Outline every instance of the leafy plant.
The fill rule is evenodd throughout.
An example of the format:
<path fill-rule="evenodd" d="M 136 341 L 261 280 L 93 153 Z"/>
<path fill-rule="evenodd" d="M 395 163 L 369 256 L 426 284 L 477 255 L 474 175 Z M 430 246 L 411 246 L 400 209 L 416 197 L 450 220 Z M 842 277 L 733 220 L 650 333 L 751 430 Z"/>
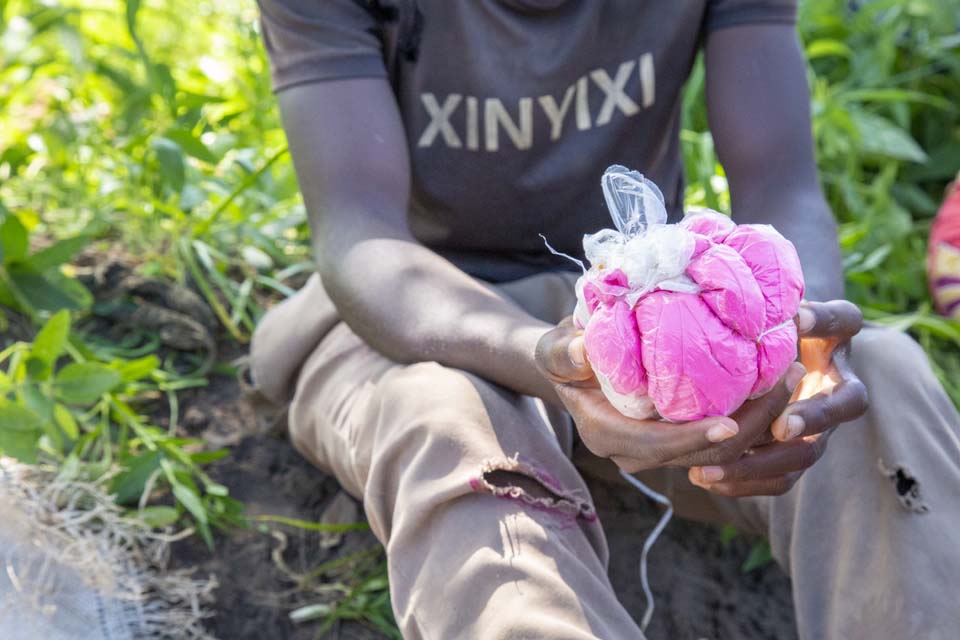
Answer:
<path fill-rule="evenodd" d="M 24 462 L 53 464 L 68 470 L 71 476 L 104 483 L 120 505 L 128 506 L 153 526 L 169 526 L 186 516 L 210 547 L 213 543 L 210 527 L 242 523 L 240 504 L 229 498 L 227 488 L 209 479 L 201 465 L 226 455 L 226 451 L 203 451 L 202 441 L 180 438 L 173 433 L 153 426 L 134 408 L 137 397 L 147 390 L 169 391 L 203 381 L 177 380 L 159 368 L 159 360 L 152 355 L 133 360 L 115 359 L 108 362 L 98 361 L 84 345 L 70 335 L 70 313 L 64 309 L 53 315 L 38 333 L 32 343 L 17 342 L 0 353 L 0 365 L 7 365 L 0 373 L 0 451 Z M 150 504 L 167 491 L 172 495 L 172 506 Z"/>
<path fill-rule="evenodd" d="M 89 294 L 83 286 L 60 271 L 60 267 L 71 259 L 78 251 L 89 243 L 90 237 L 83 235 L 70 237 L 43 249 L 31 251 L 28 230 L 17 216 L 7 211 L 0 226 L 0 304 L 35 318 L 42 312 L 51 312 L 60 309 L 82 309 L 89 306 L 91 299 Z"/>

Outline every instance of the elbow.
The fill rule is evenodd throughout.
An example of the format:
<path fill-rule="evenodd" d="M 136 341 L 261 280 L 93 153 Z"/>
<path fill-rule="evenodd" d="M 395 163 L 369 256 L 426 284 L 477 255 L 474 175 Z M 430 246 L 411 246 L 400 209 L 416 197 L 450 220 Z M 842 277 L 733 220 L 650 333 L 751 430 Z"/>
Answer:
<path fill-rule="evenodd" d="M 323 284 L 341 319 L 366 343 L 385 356 L 398 363 L 408 364 L 423 360 L 425 347 L 432 342 L 423 334 L 425 328 L 412 317 L 406 322 L 399 321 L 397 307 L 383 301 L 391 299 L 391 291 L 396 293 L 397 287 L 381 276 L 376 266 L 359 269 L 350 266 L 350 261 L 326 260 L 317 258 L 317 269 Z M 403 316 L 402 305 L 399 314 Z"/>

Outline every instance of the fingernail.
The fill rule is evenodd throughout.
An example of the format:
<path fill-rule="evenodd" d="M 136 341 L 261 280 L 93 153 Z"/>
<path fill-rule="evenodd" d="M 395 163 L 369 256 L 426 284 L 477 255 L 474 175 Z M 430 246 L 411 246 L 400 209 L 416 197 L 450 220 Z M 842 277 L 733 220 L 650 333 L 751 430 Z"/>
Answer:
<path fill-rule="evenodd" d="M 793 439 L 802 433 L 805 427 L 805 422 L 802 416 L 798 415 L 789 415 L 786 421 L 786 435 L 785 440 Z"/>
<path fill-rule="evenodd" d="M 785 383 L 790 393 L 794 391 L 806 374 L 806 369 L 801 363 L 793 363 L 788 370 L 785 380 Z"/>
<path fill-rule="evenodd" d="M 723 469 L 718 466 L 705 466 L 700 468 L 700 477 L 702 482 L 707 483 L 711 483 L 719 481 L 723 479 L 724 475 Z"/>
<path fill-rule="evenodd" d="M 814 313 L 809 309 L 805 307 L 801 307 L 797 312 L 798 324 L 798 328 L 800 332 L 806 332 L 812 329 L 815 323 L 816 317 Z"/>
<path fill-rule="evenodd" d="M 739 429 L 737 424 L 732 420 L 727 419 L 719 421 L 708 429 L 706 433 L 706 437 L 710 442 L 717 443 L 728 439 L 736 435 Z"/>
<path fill-rule="evenodd" d="M 582 336 L 575 336 L 568 345 L 568 354 L 573 364 L 578 367 L 582 367 L 586 365 L 585 343 Z"/>

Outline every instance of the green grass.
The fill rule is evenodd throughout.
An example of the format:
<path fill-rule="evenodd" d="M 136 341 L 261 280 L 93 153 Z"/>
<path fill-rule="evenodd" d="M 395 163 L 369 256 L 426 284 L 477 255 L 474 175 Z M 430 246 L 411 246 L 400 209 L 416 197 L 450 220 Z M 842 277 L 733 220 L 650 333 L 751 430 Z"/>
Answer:
<path fill-rule="evenodd" d="M 140 274 L 193 285 L 210 305 L 226 334 L 239 343 L 248 341 L 266 298 L 288 294 L 296 278 L 311 268 L 307 225 L 269 82 L 253 0 L 230 2 L 108 0 L 47 2 L 0 0 L 0 320 L 4 329 L 26 324 L 41 335 L 15 343 L 0 355 L 0 446 L 6 453 L 107 484 L 131 511 L 157 525 L 192 526 L 212 545 L 214 528 L 242 522 L 241 506 L 203 472 L 204 465 L 227 452 L 209 452 L 176 434 L 177 392 L 207 381 L 156 357 L 157 335 L 133 336 L 111 345 L 84 329 L 91 315 L 91 296 L 75 278 L 70 260 L 83 248 L 120 250 L 134 261 Z M 932 314 L 924 276 L 925 237 L 946 183 L 960 170 L 960 3 L 937 0 L 805 0 L 799 21 L 808 59 L 817 154 L 825 191 L 838 219 L 849 295 L 871 320 L 911 332 L 925 348 L 952 398 L 960 404 L 960 325 Z M 301 619 L 360 620 L 395 636 L 382 562 L 377 558 L 352 566 L 351 576 L 321 566 L 310 580 L 342 583 L 341 598 L 297 611 Z M 697 66 L 684 99 L 683 146 L 688 177 L 687 203 L 728 210 L 729 194 L 706 127 L 702 65 Z M 169 403 L 170 429 L 152 425 L 146 406 L 160 397 Z"/>

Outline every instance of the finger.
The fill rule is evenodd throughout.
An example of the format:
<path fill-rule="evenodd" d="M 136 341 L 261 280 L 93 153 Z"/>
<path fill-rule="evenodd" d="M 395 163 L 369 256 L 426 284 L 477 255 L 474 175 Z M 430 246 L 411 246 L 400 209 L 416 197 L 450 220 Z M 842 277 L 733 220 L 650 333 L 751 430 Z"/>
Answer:
<path fill-rule="evenodd" d="M 783 411 L 806 372 L 802 364 L 794 362 L 790 366 L 775 387 L 762 397 L 747 402 L 730 417 L 739 425 L 738 434 L 716 447 L 672 460 L 669 464 L 680 466 L 698 466 L 722 464 L 738 459 L 745 450 L 755 445 L 763 436 L 773 422 Z"/>
<path fill-rule="evenodd" d="M 820 302 L 806 301 L 802 302 L 797 314 L 797 324 L 800 337 L 832 338 L 842 341 L 850 338 L 858 333 L 862 327 L 863 319 L 862 314 L 857 306 L 847 300 L 834 300 L 826 302 Z"/>
<path fill-rule="evenodd" d="M 554 382 L 563 383 L 574 381 L 582 381 L 590 379 L 593 374 L 588 362 L 582 333 L 573 328 L 572 325 L 560 325 L 544 334 L 538 342 L 536 349 L 536 359 L 541 369 L 548 378 Z"/>
<path fill-rule="evenodd" d="M 778 496 L 787 493 L 801 476 L 802 472 L 794 472 L 774 478 L 742 481 L 721 482 L 704 485 L 698 485 L 712 493 L 727 497 L 770 496 Z"/>
<path fill-rule="evenodd" d="M 737 422 L 727 417 L 712 417 L 697 421 L 676 424 L 657 420 L 637 420 L 625 417 L 614 408 L 599 389 L 578 388 L 562 385 L 557 388 L 562 399 L 573 415 L 582 417 L 576 422 L 582 441 L 592 452 L 601 457 L 633 458 L 644 468 L 662 465 L 675 458 L 704 449 L 734 437 L 738 431 Z"/>
<path fill-rule="evenodd" d="M 819 460 L 826 448 L 826 439 L 819 436 L 778 443 L 749 450 L 738 460 L 726 465 L 692 467 L 689 472 L 689 479 L 696 484 L 708 484 L 720 482 L 747 481 L 774 478 L 796 471 L 802 471 L 812 466 Z"/>
<path fill-rule="evenodd" d="M 858 379 L 854 377 L 845 380 L 828 391 L 820 392 L 810 398 L 793 403 L 775 422 L 771 429 L 776 440 L 787 441 L 802 435 L 815 435 L 843 423 L 855 420 L 865 413 L 869 405 L 868 394 L 865 385 Z"/>

